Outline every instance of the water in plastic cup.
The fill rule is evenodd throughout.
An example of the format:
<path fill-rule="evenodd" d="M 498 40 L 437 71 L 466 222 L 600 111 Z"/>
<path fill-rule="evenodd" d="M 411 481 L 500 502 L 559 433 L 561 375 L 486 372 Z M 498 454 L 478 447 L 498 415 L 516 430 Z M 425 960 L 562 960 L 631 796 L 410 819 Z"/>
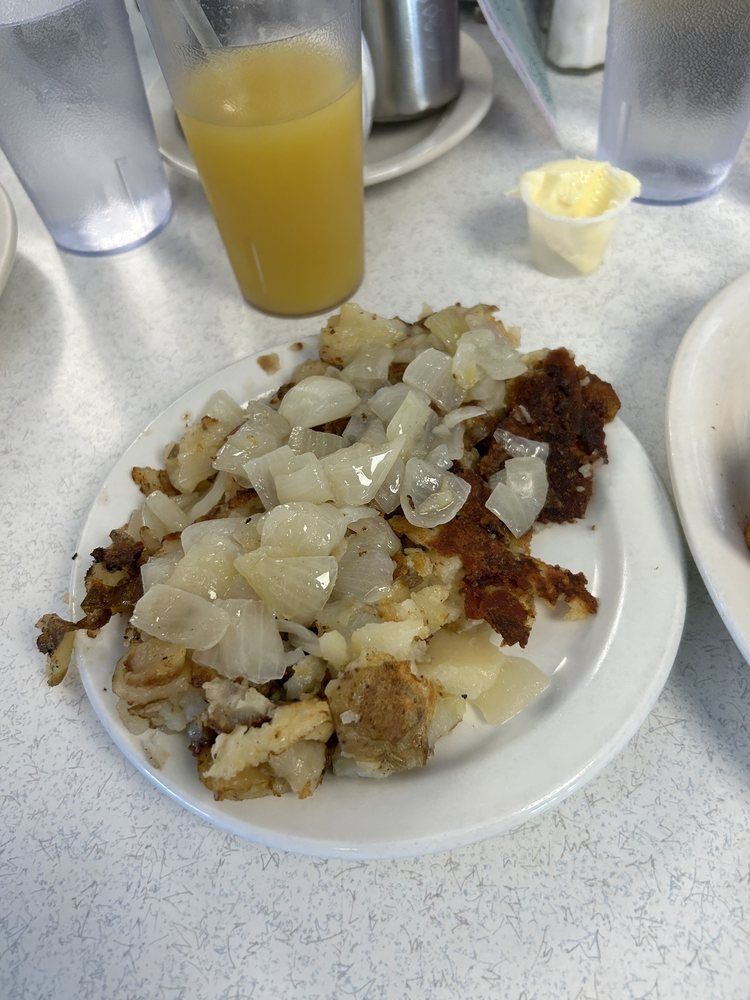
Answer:
<path fill-rule="evenodd" d="M 642 183 L 642 200 L 659 202 L 684 202 L 707 196 L 724 181 L 732 165 L 750 118 L 750 0 L 612 0 L 599 127 L 598 156 L 636 175 Z"/>
<path fill-rule="evenodd" d="M 86 254 L 113 253 L 137 245 L 158 231 L 170 217 L 171 202 L 140 75 L 124 0 L 0 0 L 0 145 L 57 244 L 64 250 Z"/>

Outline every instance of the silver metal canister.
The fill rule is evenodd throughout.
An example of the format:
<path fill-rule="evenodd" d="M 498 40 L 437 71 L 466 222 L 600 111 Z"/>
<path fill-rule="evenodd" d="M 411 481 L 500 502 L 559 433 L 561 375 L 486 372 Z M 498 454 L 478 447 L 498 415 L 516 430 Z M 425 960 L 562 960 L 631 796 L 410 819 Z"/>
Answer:
<path fill-rule="evenodd" d="M 460 87 L 459 58 L 459 23 L 458 0 L 362 0 L 362 15 L 363 29 L 372 57 L 376 87 L 374 119 L 379 122 L 390 122 L 422 116 L 445 105 L 458 94 Z"/>

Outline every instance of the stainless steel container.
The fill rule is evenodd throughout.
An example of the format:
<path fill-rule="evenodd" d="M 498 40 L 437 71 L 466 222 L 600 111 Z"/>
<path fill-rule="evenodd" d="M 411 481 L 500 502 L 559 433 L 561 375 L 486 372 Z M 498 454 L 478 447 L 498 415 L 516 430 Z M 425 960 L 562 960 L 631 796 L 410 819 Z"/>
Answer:
<path fill-rule="evenodd" d="M 389 122 L 419 117 L 445 105 L 457 95 L 460 89 L 458 0 L 362 0 L 362 19 L 364 33 L 371 52 L 376 86 L 374 117 L 376 122 Z"/>

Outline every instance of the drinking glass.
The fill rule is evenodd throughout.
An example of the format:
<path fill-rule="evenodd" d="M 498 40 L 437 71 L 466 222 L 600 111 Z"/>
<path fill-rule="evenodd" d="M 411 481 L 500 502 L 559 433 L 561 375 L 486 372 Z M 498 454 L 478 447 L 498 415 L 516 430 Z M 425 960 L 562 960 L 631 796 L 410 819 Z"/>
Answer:
<path fill-rule="evenodd" d="M 250 304 L 273 314 L 300 315 L 324 310 L 347 298 L 360 283 L 363 269 L 363 209 L 360 23 L 359 0 L 164 0 L 141 0 L 140 7 L 241 291 Z"/>
<path fill-rule="evenodd" d="M 634 174 L 642 183 L 642 199 L 659 202 L 682 202 L 700 198 L 712 192 L 724 181 L 729 172 L 750 119 L 750 0 L 612 0 L 599 127 L 599 156 Z"/>
<path fill-rule="evenodd" d="M 85 254 L 110 253 L 127 249 L 148 239 L 166 223 L 171 213 L 171 200 L 152 125 L 123 0 L 0 0 L 0 145 L 57 244 L 64 250 Z"/>

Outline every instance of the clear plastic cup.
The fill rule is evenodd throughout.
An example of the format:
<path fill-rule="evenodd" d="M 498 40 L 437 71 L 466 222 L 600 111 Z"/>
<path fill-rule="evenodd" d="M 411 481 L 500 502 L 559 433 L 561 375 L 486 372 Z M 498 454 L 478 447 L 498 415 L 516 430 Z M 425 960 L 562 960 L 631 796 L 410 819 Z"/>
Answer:
<path fill-rule="evenodd" d="M 602 162 L 582 160 L 564 160 L 550 163 L 524 174 L 521 179 L 519 192 L 527 210 L 528 229 L 533 263 L 540 271 L 556 277 L 578 277 L 590 274 L 600 266 L 619 218 L 632 199 L 638 196 L 641 184 L 630 174 Z"/>
<path fill-rule="evenodd" d="M 156 233 L 170 219 L 171 201 L 147 103 L 123 0 L 0 0 L 0 144 L 56 243 L 64 250 L 84 254 L 112 253 L 133 247 Z"/>

